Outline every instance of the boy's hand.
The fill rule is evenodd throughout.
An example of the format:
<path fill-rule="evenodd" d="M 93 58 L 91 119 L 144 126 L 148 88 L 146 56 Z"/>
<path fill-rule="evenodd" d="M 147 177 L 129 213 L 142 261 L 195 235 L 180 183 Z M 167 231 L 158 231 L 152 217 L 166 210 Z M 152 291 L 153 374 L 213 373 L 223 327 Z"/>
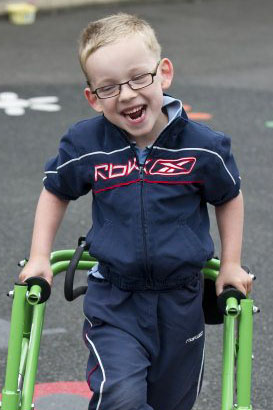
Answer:
<path fill-rule="evenodd" d="M 246 295 L 252 290 L 252 280 L 251 276 L 247 273 L 245 271 L 239 264 L 230 263 L 222 265 L 216 282 L 216 292 L 217 296 L 223 292 L 224 287 L 228 285 L 232 286 L 236 288 Z"/>
<path fill-rule="evenodd" d="M 37 277 L 35 276 L 43 277 L 52 287 L 53 277 L 53 273 L 48 258 L 38 257 L 37 258 L 33 258 L 29 260 L 24 268 L 21 272 L 19 276 L 19 281 L 23 282 L 30 277 Z"/>

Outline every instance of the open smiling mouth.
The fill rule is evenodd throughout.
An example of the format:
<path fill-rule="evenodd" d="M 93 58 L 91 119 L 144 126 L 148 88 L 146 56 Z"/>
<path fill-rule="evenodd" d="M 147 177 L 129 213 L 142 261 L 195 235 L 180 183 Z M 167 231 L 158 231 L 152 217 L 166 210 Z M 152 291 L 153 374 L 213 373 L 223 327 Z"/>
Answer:
<path fill-rule="evenodd" d="M 125 117 L 126 118 L 136 122 L 141 120 L 143 118 L 146 111 L 146 105 L 142 105 L 142 106 L 137 107 L 129 111 L 123 111 L 123 113 L 122 113 Z"/>

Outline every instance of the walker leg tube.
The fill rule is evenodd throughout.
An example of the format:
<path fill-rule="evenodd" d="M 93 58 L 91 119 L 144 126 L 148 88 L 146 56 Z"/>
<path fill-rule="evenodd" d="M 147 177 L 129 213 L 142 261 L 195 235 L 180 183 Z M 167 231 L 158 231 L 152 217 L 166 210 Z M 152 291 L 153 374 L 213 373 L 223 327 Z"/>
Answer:
<path fill-rule="evenodd" d="M 222 410 L 233 410 L 234 380 L 234 373 L 235 351 L 235 322 L 236 318 L 233 316 L 224 316 L 224 326 L 223 349 L 223 357 L 222 380 Z"/>
<path fill-rule="evenodd" d="M 21 410 L 31 410 L 31 407 L 33 398 L 35 383 L 38 361 L 40 346 L 40 342 L 43 326 L 44 315 L 45 309 L 45 303 L 40 304 L 36 304 L 33 308 L 32 329 L 30 338 L 28 356 L 26 366 L 23 388 L 22 397 Z"/>
<path fill-rule="evenodd" d="M 246 300 L 241 300 L 241 311 L 239 327 L 239 346 L 237 362 L 237 399 L 238 409 L 251 410 L 251 384 L 252 362 L 252 346 L 253 324 L 253 300 L 249 299 L 244 299 Z"/>
<path fill-rule="evenodd" d="M 24 337 L 22 341 L 21 359 L 19 368 L 18 383 L 18 388 L 21 392 L 22 390 L 24 377 L 26 364 L 27 358 L 28 353 L 29 339 Z"/>
<path fill-rule="evenodd" d="M 32 317 L 33 307 L 28 303 L 25 304 L 25 309 L 24 326 L 22 343 L 21 356 L 20 364 L 19 368 L 18 385 L 19 390 L 22 390 L 24 376 L 28 352 L 28 348 L 30 336 L 31 327 L 32 321 Z"/>
<path fill-rule="evenodd" d="M 14 289 L 14 296 L 12 308 L 10 332 L 7 361 L 5 383 L 2 393 L 2 410 L 19 410 L 20 392 L 18 389 L 18 378 L 22 345 L 23 332 L 24 326 L 24 319 L 27 285 L 23 284 L 15 284 Z"/>

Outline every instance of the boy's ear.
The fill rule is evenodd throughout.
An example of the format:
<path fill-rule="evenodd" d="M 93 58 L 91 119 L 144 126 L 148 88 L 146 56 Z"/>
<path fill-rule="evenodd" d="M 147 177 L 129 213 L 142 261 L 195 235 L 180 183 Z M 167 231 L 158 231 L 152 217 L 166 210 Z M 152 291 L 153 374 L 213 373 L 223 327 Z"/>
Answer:
<path fill-rule="evenodd" d="M 172 82 L 174 74 L 174 71 L 172 62 L 167 58 L 163 58 L 160 64 L 159 68 L 161 72 L 161 85 L 163 90 L 165 90 L 169 88 Z"/>
<path fill-rule="evenodd" d="M 84 90 L 84 94 L 89 104 L 94 110 L 98 112 L 102 112 L 103 111 L 101 106 L 100 101 L 96 95 L 95 93 L 94 95 L 89 87 L 86 87 Z"/>

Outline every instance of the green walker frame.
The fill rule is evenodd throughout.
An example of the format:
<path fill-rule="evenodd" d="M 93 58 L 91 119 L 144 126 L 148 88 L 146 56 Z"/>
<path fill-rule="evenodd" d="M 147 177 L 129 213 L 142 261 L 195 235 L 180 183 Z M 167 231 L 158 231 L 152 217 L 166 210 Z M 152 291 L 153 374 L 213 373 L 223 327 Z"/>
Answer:
<path fill-rule="evenodd" d="M 6 371 L 5 384 L 2 391 L 2 401 L 0 405 L 0 410 L 34 410 L 33 398 L 35 383 L 46 302 L 41 303 L 42 288 L 36 284 L 30 286 L 25 283 L 15 283 L 14 290 L 8 293 L 13 299 Z M 253 324 L 253 314 L 259 310 L 253 305 L 253 300 L 249 298 L 238 300 L 234 297 L 227 297 L 224 319 L 222 378 L 222 399 L 221 410 L 252 410 L 251 399 L 252 346 Z M 50 261 L 54 276 L 61 272 L 66 271 L 76 250 L 61 250 L 52 252 Z M 202 271 L 205 279 L 209 279 L 215 281 L 219 272 L 220 263 L 219 259 L 210 259 Z M 97 261 L 84 250 L 77 265 L 77 270 L 90 270 Z"/>

